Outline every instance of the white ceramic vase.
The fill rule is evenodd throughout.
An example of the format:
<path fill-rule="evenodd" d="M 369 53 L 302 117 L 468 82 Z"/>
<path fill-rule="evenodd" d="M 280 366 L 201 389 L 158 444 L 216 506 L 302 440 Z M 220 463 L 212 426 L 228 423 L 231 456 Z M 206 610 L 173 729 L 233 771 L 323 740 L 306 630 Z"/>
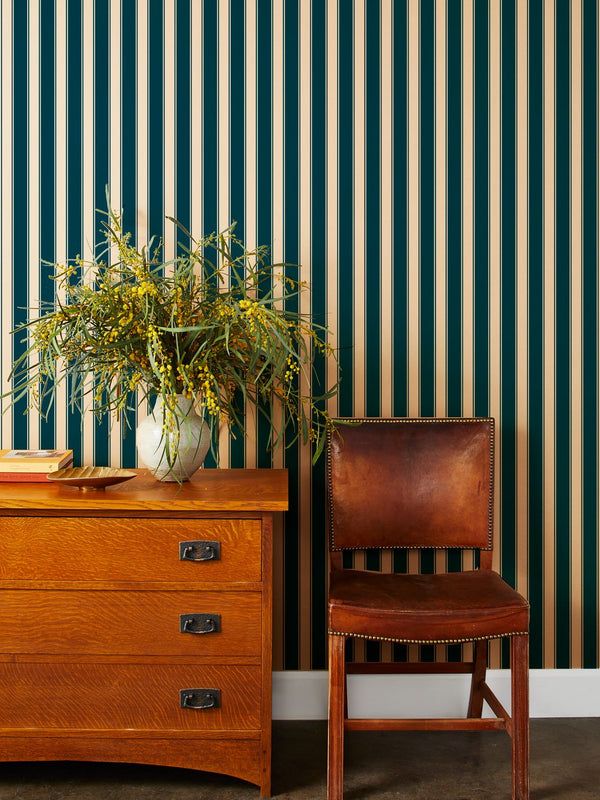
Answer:
<path fill-rule="evenodd" d="M 136 440 L 139 459 L 152 473 L 158 480 L 177 482 L 187 481 L 202 465 L 210 446 L 210 429 L 201 416 L 196 413 L 194 401 L 181 395 L 176 395 L 177 432 L 163 433 L 164 413 L 164 404 L 161 396 L 157 397 L 152 413 L 137 426 Z M 170 465 L 166 452 L 167 436 L 172 461 Z"/>

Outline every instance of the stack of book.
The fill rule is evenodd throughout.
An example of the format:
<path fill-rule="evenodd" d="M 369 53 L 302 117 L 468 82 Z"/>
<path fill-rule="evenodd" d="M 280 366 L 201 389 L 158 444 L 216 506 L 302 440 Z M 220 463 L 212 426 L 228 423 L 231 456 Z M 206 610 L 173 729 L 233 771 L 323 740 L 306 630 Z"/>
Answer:
<path fill-rule="evenodd" d="M 47 475 L 60 469 L 72 466 L 73 462 L 73 450 L 21 450 L 13 449 L 11 450 L 0 450 L 0 482 L 43 482 L 47 480 Z"/>

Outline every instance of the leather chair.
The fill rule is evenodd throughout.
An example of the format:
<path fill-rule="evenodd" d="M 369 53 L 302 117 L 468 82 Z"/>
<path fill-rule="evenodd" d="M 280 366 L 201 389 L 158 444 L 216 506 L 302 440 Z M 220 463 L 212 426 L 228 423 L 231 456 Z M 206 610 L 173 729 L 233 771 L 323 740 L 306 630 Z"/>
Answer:
<path fill-rule="evenodd" d="M 529 607 L 527 601 L 492 570 L 494 455 L 494 419 L 399 419 L 355 420 L 356 425 L 342 426 L 328 439 L 328 474 L 330 581 L 328 610 L 329 680 L 328 800 L 343 800 L 343 761 L 345 732 L 355 730 L 506 730 L 512 739 L 512 800 L 529 800 L 528 679 Z M 347 672 L 467 672 L 473 676 L 466 719 L 349 719 L 347 713 Z M 391 574 L 342 569 L 342 551 L 370 548 L 455 548 L 480 550 L 480 566 L 478 570 L 444 574 Z M 419 644 L 475 642 L 473 662 L 421 664 L 345 664 L 345 642 L 348 637 Z M 511 649 L 512 718 L 485 682 L 489 639 L 510 637 Z M 481 718 L 484 699 L 495 714 L 495 718 Z"/>

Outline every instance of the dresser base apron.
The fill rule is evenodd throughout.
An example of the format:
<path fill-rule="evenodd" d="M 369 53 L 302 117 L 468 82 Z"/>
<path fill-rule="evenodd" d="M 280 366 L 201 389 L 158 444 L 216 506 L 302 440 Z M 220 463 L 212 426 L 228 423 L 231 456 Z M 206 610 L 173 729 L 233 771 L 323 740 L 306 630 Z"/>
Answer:
<path fill-rule="evenodd" d="M 260 786 L 262 796 L 270 795 L 270 787 L 265 783 L 267 779 L 260 765 L 264 762 L 261 751 L 260 733 L 255 734 L 256 738 L 219 738 L 193 737 L 177 738 L 175 733 L 168 738 L 151 738 L 146 731 L 138 736 L 128 738 L 114 735 L 98 736 L 97 732 L 84 736 L 72 736 L 69 731 L 59 732 L 55 730 L 49 735 L 39 736 L 19 734 L 15 735 L 0 734 L 0 761 L 79 761 L 112 762 L 153 765 L 192 769 L 229 775 Z M 241 735 L 251 737 L 251 733 L 245 732 Z"/>

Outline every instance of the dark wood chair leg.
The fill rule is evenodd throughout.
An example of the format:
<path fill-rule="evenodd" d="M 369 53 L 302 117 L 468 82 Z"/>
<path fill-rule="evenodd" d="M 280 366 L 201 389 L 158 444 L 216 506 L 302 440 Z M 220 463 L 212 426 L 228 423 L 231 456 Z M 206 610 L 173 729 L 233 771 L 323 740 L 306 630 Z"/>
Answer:
<path fill-rule="evenodd" d="M 483 696 L 482 687 L 485 680 L 486 674 L 488 654 L 488 640 L 484 640 L 475 642 L 474 655 L 474 667 L 471 682 L 471 686 L 468 710 L 467 714 L 468 718 L 481 718 L 483 707 Z"/>
<path fill-rule="evenodd" d="M 345 640 L 344 636 L 329 635 L 329 712 L 328 735 L 328 783 L 327 796 L 328 800 L 343 800 L 344 750 L 344 716 L 346 679 L 345 670 Z"/>
<path fill-rule="evenodd" d="M 529 693 L 528 686 L 529 674 L 529 636 L 514 636 L 511 640 L 511 678 L 512 700 L 512 770 L 513 800 L 529 800 Z"/>

